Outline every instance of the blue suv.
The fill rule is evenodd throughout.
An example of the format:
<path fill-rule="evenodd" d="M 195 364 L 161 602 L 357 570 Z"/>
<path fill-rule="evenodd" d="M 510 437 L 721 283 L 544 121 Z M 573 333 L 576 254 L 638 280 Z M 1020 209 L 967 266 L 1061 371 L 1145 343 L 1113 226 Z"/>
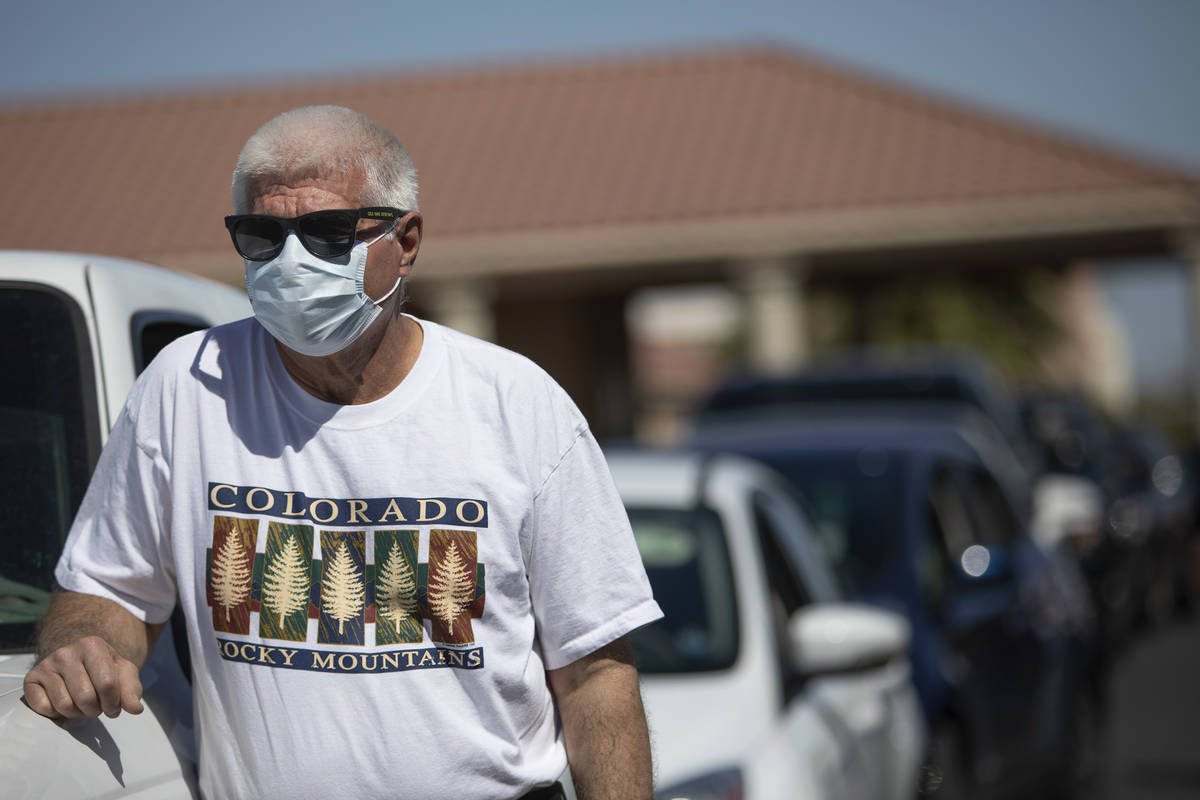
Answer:
<path fill-rule="evenodd" d="M 932 732 L 924 794 L 947 798 L 1088 797 L 1099 770 L 1097 721 L 1101 686 L 1095 671 L 1094 631 L 1087 600 L 1069 592 L 1059 565 L 1030 540 L 1023 514 L 969 441 L 954 425 L 933 419 L 829 418 L 797 422 L 775 419 L 703 426 L 689 445 L 700 450 L 736 452 L 768 463 L 788 478 L 806 506 L 818 536 L 848 595 L 904 614 L 913 626 L 911 657 L 917 691 Z"/>

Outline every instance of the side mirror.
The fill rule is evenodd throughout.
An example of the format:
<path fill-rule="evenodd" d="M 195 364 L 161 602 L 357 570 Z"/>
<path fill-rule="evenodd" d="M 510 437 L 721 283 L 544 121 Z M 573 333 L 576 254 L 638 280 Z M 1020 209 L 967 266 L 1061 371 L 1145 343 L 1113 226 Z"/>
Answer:
<path fill-rule="evenodd" d="M 805 676 L 849 672 L 883 664 L 906 653 L 911 639 L 911 629 L 907 620 L 896 613 L 864 605 L 848 603 L 825 603 L 807 606 L 794 613 L 788 623 L 789 643 L 793 665 Z"/>

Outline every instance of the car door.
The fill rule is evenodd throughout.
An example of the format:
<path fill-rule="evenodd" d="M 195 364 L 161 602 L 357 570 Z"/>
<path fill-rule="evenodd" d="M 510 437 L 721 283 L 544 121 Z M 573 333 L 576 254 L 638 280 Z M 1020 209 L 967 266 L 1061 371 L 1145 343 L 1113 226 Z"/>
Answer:
<path fill-rule="evenodd" d="M 997 519 L 1005 510 L 995 507 L 989 494 L 980 490 L 980 476 L 971 465 L 959 460 L 940 460 L 929 472 L 930 536 L 944 555 L 945 578 L 938 611 L 949 648 L 942 655 L 942 670 L 952 685 L 953 702 L 966 725 L 976 778 L 983 785 L 996 784 L 1011 772 L 1020 771 L 1025 761 L 1029 732 L 1027 728 L 1031 670 L 1037 667 L 1036 649 L 1020 601 L 1020 593 L 1009 552 L 998 541 L 1003 524 Z"/>
<path fill-rule="evenodd" d="M 838 745 L 837 797 L 870 798 L 907 797 L 910 792 L 903 786 L 905 769 L 892 743 L 897 711 L 909 689 L 907 664 L 894 664 L 850 674 L 821 676 L 804 681 L 793 673 L 791 689 L 784 694 L 789 700 L 787 715 L 804 713 L 798 708 L 802 703 L 815 712 Z M 805 515 L 782 487 L 768 486 L 753 494 L 754 516 L 767 566 L 770 588 L 786 618 L 805 605 L 816 602 L 833 602 L 841 599 L 832 571 L 823 561 Z M 784 640 L 780 641 L 781 653 L 787 652 Z"/>
<path fill-rule="evenodd" d="M 168 640 L 160 639 L 142 675 L 146 713 L 57 724 L 39 716 L 21 701 L 21 679 L 33 663 L 33 625 L 45 610 L 59 552 L 94 465 L 109 421 L 103 412 L 102 381 L 114 380 L 94 354 L 94 305 L 87 302 L 86 292 L 72 294 L 63 269 L 52 273 L 56 281 L 0 280 L 1 326 L 20 347 L 6 347 L 0 361 L 8 378 L 0 395 L 0 441 L 6 489 L 0 495 L 7 520 L 1 529 L 7 546 L 0 562 L 0 751 L 0 795 L 18 797 L 103 797 L 174 798 L 196 795 L 192 768 L 181 756 L 194 759 L 190 721 L 192 697 L 182 677 L 169 681 L 169 670 L 180 673 Z M 129 351 L 130 319 L 124 319 L 124 359 L 132 364 L 136 354 Z"/>
<path fill-rule="evenodd" d="M 1047 639 L 1053 632 L 1044 628 L 1032 605 L 1035 572 L 1048 571 L 1048 564 L 1027 535 L 1015 510 L 995 477 L 979 464 L 969 463 L 961 466 L 958 474 L 972 519 L 974 555 L 961 560 L 962 571 L 983 572 L 979 577 L 996 602 L 1004 604 L 998 635 L 1003 647 L 1004 664 L 1002 692 L 1004 716 L 1014 755 L 1025 769 L 1034 766 L 1039 750 L 1047 749 L 1041 737 L 1053 736 L 1057 726 L 1055 711 L 1058 700 L 1047 695 L 1047 680 L 1054 676 Z"/>

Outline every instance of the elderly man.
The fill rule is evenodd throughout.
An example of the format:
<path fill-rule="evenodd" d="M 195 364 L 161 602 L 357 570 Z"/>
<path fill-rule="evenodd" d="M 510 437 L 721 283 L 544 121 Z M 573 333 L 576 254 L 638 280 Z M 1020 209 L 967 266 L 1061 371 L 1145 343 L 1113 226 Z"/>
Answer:
<path fill-rule="evenodd" d="M 402 313 L 405 289 L 423 234 L 412 160 L 392 135 L 359 113 L 341 107 L 308 107 L 270 120 L 245 143 L 234 176 L 234 214 L 225 221 L 243 259 L 254 318 L 185 337 L 163 350 L 136 384 L 98 465 L 56 571 L 61 587 L 42 626 L 39 663 L 25 678 L 27 702 L 44 716 L 68 718 L 141 711 L 138 669 L 177 599 L 187 617 L 196 710 L 201 793 L 208 797 L 508 798 L 557 796 L 554 782 L 569 763 L 580 798 L 649 798 L 651 789 L 648 736 L 626 633 L 660 616 L 618 498 L 587 424 L 562 390 L 535 365 L 510 352 Z"/>

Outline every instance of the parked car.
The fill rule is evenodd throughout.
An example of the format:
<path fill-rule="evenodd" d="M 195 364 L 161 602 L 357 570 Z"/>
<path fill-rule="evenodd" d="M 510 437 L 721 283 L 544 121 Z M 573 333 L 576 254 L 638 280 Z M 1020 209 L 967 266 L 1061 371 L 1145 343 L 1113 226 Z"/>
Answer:
<path fill-rule="evenodd" d="M 625 451 L 608 453 L 609 463 L 627 509 L 647 571 L 665 618 L 633 633 L 658 774 L 657 798 L 782 798 L 910 799 L 915 793 L 924 746 L 924 728 L 907 658 L 909 625 L 896 614 L 844 601 L 808 522 L 783 480 L 761 465 L 730 456 Z"/>
<path fill-rule="evenodd" d="M 954 425 L 968 440 L 1004 488 L 1020 521 L 1028 526 L 1032 538 L 1052 564 L 1073 615 L 1091 625 L 1099 612 L 1105 635 L 1100 640 L 1114 646 L 1117 639 L 1106 634 L 1123 626 L 1112 622 L 1111 603 L 1096 594 L 1094 576 L 1085 572 L 1084 563 L 1108 515 L 1103 493 L 1089 475 L 1055 469 L 1042 444 L 1028 428 L 1020 402 L 986 358 L 965 350 L 927 347 L 893 351 L 864 348 L 825 356 L 801 371 L 787 375 L 740 376 L 721 387 L 704 402 L 696 420 L 696 428 L 726 425 L 739 421 L 849 419 L 866 418 L 943 421 Z M 1098 682 L 1109 659 L 1100 651 L 1094 664 Z"/>
<path fill-rule="evenodd" d="M 47 607 L 55 563 L 102 446 L 136 376 L 163 346 L 180 335 L 251 314 L 244 292 L 200 278 L 124 260 L 82 254 L 0 251 L 0 331 L 8 345 L 0 350 L 0 487 L 4 548 L 0 560 L 0 784 L 4 797 L 136 797 L 143 800 L 194 795 L 191 697 L 169 633 L 161 636 L 142 674 L 147 710 L 141 715 L 55 723 L 36 714 L 21 702 L 23 677 L 33 665 L 33 626 Z"/>
<path fill-rule="evenodd" d="M 904 614 L 913 628 L 911 655 L 916 686 L 931 732 L 929 768 L 935 780 L 925 788 L 930 796 L 984 798 L 1025 797 L 1044 791 L 1055 797 L 1085 797 L 1097 778 L 1099 684 L 1092 636 L 1065 596 L 1057 567 L 1032 540 L 1005 490 L 967 437 L 955 425 L 930 419 L 860 417 L 801 422 L 771 420 L 706 426 L 688 444 L 710 452 L 736 452 L 763 462 L 782 472 L 803 498 L 822 545 L 849 596 Z"/>
<path fill-rule="evenodd" d="M 1163 446 L 1137 437 L 1111 420 L 1082 395 L 1059 391 L 1027 392 L 1021 399 L 1022 418 L 1029 434 L 1042 451 L 1048 473 L 1089 481 L 1100 498 L 1099 526 L 1071 539 L 1080 555 L 1101 620 L 1104 639 L 1109 650 L 1117 651 L 1129 642 L 1142 622 L 1161 624 L 1171 612 L 1185 575 L 1177 569 L 1183 558 L 1187 513 L 1181 484 L 1170 498 L 1153 486 L 1153 462 L 1169 454 L 1152 452 Z M 1181 461 L 1163 464 L 1179 471 L 1176 480 L 1183 481 Z M 1171 482 L 1160 466 L 1160 483 L 1169 490 Z"/>
<path fill-rule="evenodd" d="M 973 431 L 995 457 L 994 468 L 1011 496 L 1019 514 L 1032 518 L 1037 541 L 1048 553 L 1073 544 L 1070 539 L 1091 533 L 1104 513 L 1095 485 L 1086 476 L 1047 469 L 1046 452 L 1024 423 L 1021 405 L 999 374 L 985 359 L 968 351 L 925 348 L 894 352 L 866 348 L 823 357 L 801 371 L 787 375 L 742 375 L 726 383 L 705 400 L 697 415 L 697 427 L 726 424 L 739 420 L 796 419 L 834 415 L 853 416 L 953 418 Z"/>
<path fill-rule="evenodd" d="M 1158 429 L 1146 421 L 1116 426 L 1118 452 L 1128 465 L 1129 489 L 1142 503 L 1148 518 L 1149 532 L 1146 544 L 1151 565 L 1150 584 L 1143 607 L 1144 617 L 1152 628 L 1163 627 L 1174 613 L 1194 611 L 1195 593 L 1190 568 L 1192 539 L 1196 528 L 1197 501 L 1194 476 L 1188 473 L 1181 458 Z"/>

